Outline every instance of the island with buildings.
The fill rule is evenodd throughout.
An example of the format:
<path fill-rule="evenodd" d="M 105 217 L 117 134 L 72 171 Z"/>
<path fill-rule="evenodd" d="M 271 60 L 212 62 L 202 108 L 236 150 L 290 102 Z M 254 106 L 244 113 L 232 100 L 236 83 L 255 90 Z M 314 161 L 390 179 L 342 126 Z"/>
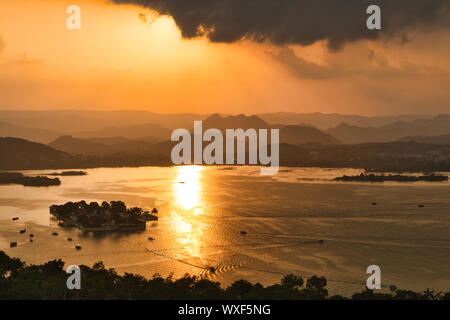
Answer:
<path fill-rule="evenodd" d="M 146 230 L 146 221 L 158 220 L 157 214 L 157 210 L 153 209 L 151 213 L 142 209 L 137 207 L 129 208 L 121 201 L 104 202 L 100 205 L 96 202 L 86 203 L 84 200 L 79 202 L 68 202 L 63 205 L 54 205 L 50 206 L 50 214 L 56 218 L 61 226 L 73 226 L 87 232 L 104 231 L 135 231 Z"/>
<path fill-rule="evenodd" d="M 417 182 L 421 181 L 426 182 L 443 182 L 448 181 L 448 176 L 431 174 L 429 175 L 412 176 L 412 175 L 389 174 L 387 175 L 383 174 L 379 175 L 372 174 L 367 174 L 361 173 L 360 175 L 350 176 L 345 175 L 341 177 L 337 177 L 334 179 L 335 181 L 356 182 L 385 182 L 389 181 L 398 182 Z"/>

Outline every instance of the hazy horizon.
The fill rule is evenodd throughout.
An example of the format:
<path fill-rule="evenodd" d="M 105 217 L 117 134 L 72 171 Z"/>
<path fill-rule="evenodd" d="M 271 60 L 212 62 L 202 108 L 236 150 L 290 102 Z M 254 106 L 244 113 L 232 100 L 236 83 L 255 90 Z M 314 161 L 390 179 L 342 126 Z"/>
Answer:
<path fill-rule="evenodd" d="M 192 112 L 161 112 L 143 109 L 129 109 L 123 108 L 101 109 L 66 108 L 38 108 L 40 109 L 25 108 L 21 109 L 4 107 L 0 108 L 0 112 L 74 112 L 131 112 L 129 113 L 138 112 L 145 112 L 160 115 L 181 115 L 185 114 L 204 115 L 209 115 L 216 114 L 228 116 L 232 116 L 243 115 L 247 116 L 263 114 L 280 114 L 284 113 L 289 114 L 289 113 L 296 114 L 311 114 L 334 115 L 352 116 L 371 117 L 386 117 L 409 116 L 416 116 L 431 117 L 443 114 L 450 114 L 450 110 L 447 112 L 438 112 L 434 113 L 430 112 L 414 113 L 383 113 L 378 114 L 356 113 L 332 112 L 326 112 L 314 111 L 310 112 L 290 111 L 253 112 L 238 112 L 240 111 L 232 112 L 206 112 L 202 113 Z"/>

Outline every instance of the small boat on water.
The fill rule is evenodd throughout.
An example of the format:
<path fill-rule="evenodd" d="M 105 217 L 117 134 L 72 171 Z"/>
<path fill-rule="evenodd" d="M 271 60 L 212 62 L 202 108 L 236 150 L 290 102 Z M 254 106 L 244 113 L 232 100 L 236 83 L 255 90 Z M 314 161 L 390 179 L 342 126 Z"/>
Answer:
<path fill-rule="evenodd" d="M 10 248 L 16 247 L 17 246 L 17 242 L 10 242 Z"/>
<path fill-rule="evenodd" d="M 216 268 L 214 267 L 208 267 L 208 269 L 211 273 L 215 274 L 216 270 Z"/>
<path fill-rule="evenodd" d="M 213 274 L 215 274 L 215 273 L 219 268 L 222 264 L 221 262 L 219 265 L 215 266 L 207 266 L 207 270 L 209 271 Z"/>
<path fill-rule="evenodd" d="M 75 248 L 77 250 L 81 250 L 82 249 L 81 245 L 76 245 Z"/>
<path fill-rule="evenodd" d="M 247 232 L 243 230 L 239 232 L 241 233 L 239 234 L 243 235 L 247 235 Z"/>

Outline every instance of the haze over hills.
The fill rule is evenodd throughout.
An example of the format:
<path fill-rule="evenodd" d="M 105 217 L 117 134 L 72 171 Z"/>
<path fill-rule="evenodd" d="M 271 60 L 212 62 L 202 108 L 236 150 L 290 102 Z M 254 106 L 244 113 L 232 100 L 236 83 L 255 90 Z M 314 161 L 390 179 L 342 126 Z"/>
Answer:
<path fill-rule="evenodd" d="M 316 144 L 330 145 L 341 144 L 341 141 L 337 139 L 331 135 L 313 127 L 296 125 L 290 125 L 280 128 L 280 143 L 294 144 L 294 145 L 315 143 Z"/>
<path fill-rule="evenodd" d="M 60 135 L 60 133 L 55 132 L 43 129 L 39 129 L 29 128 L 23 127 L 0 121 L 0 136 L 5 136 L 21 138 L 42 143 L 46 143 L 54 139 Z"/>
<path fill-rule="evenodd" d="M 333 128 L 326 130 L 326 132 L 335 137 L 348 144 L 364 143 L 369 142 L 383 142 L 392 140 L 389 132 L 372 127 L 360 127 L 352 125 L 346 123 L 342 123 L 337 126 Z"/>
<path fill-rule="evenodd" d="M 248 116 L 242 114 L 234 116 L 222 116 L 218 114 L 213 114 L 205 119 L 203 122 L 203 130 L 211 128 L 215 128 L 224 131 L 227 129 L 236 128 L 240 128 L 246 130 L 250 128 L 259 129 L 270 128 L 269 124 L 260 118 L 254 115 Z"/>
<path fill-rule="evenodd" d="M 63 151 L 72 155 L 88 155 L 101 156 L 118 154 L 129 155 L 145 155 L 159 153 L 161 151 L 155 144 L 140 140 L 136 140 L 121 138 L 89 139 L 79 138 L 75 138 L 71 136 L 62 136 L 48 144 L 52 148 Z"/>
<path fill-rule="evenodd" d="M 80 132 L 76 132 L 74 135 L 81 138 L 102 138 L 121 137 L 131 139 L 145 139 L 149 141 L 153 140 L 154 142 L 158 142 L 170 139 L 171 134 L 172 130 L 169 129 L 156 124 L 144 124 L 142 125 L 129 126 L 117 127 L 105 127 L 101 129 L 94 131 Z"/>
<path fill-rule="evenodd" d="M 169 129 L 184 128 L 191 126 L 194 120 L 203 120 L 207 115 L 185 113 L 175 114 L 160 114 L 144 111 L 122 110 L 124 111 L 98 111 L 76 110 L 55 110 L 33 111 L 0 110 L 0 120 L 17 125 L 32 128 L 41 128 L 59 132 L 62 134 L 74 134 L 78 132 L 91 131 L 96 131 L 103 128 L 108 127 L 138 126 L 153 123 Z"/>
<path fill-rule="evenodd" d="M 342 123 L 346 123 L 351 125 L 363 127 L 378 127 L 401 121 L 411 121 L 419 119 L 429 119 L 433 117 L 429 115 L 405 115 L 383 116 L 363 116 L 359 115 L 337 114 L 309 113 L 294 113 L 281 112 L 277 113 L 272 113 L 258 114 L 259 117 L 270 124 L 280 123 L 286 125 L 308 124 L 322 130 L 332 128 Z"/>
<path fill-rule="evenodd" d="M 137 155 L 135 154 L 152 153 L 165 150 L 168 155 L 173 144 L 174 143 L 170 143 L 170 130 L 153 125 L 118 128 L 106 128 L 97 132 L 93 132 L 85 133 L 84 136 L 96 138 L 84 138 L 69 136 L 62 136 L 51 142 L 48 145 L 55 149 L 63 151 L 73 155 L 109 155 L 119 153 Z M 280 142 L 294 144 L 316 143 L 323 144 L 337 144 L 341 142 L 330 135 L 312 127 L 300 126 L 282 126 L 280 130 Z M 259 129 L 266 128 L 271 128 L 268 124 L 256 116 L 252 116 L 248 117 L 243 115 L 223 117 L 219 115 L 212 115 L 205 120 L 203 124 L 203 132 L 210 128 L 216 128 L 222 130 L 224 135 L 227 128 L 240 128 L 244 129 L 255 128 Z M 160 138 L 140 138 L 149 132 L 155 134 L 159 134 Z M 117 137 L 108 137 L 115 133 L 122 135 Z"/>
<path fill-rule="evenodd" d="M 71 136 L 62 136 L 51 142 L 47 144 L 48 146 L 57 150 L 60 150 L 73 155 L 81 154 L 90 155 L 98 155 L 105 154 L 109 153 L 110 148 L 108 145 L 99 143 L 88 139 L 75 138 Z"/>
<path fill-rule="evenodd" d="M 204 131 L 210 128 L 215 128 L 221 130 L 225 136 L 226 129 L 234 128 L 236 129 L 240 128 L 246 130 L 251 128 L 256 129 L 266 129 L 275 128 L 280 130 L 279 135 L 280 143 L 297 144 L 317 143 L 320 144 L 337 144 L 341 143 L 339 140 L 328 134 L 314 127 L 303 125 L 271 125 L 266 122 L 256 115 L 248 116 L 242 114 L 235 116 L 222 116 L 218 114 L 214 114 L 203 121 L 203 131 Z"/>
<path fill-rule="evenodd" d="M 450 134 L 450 115 L 441 114 L 431 119 L 418 119 L 411 121 L 403 121 L 376 128 L 372 127 L 368 127 L 364 128 L 347 124 L 341 124 L 333 128 L 327 130 L 327 132 L 345 143 L 351 144 L 369 142 L 382 142 L 395 141 L 410 136 L 436 136 Z"/>
<path fill-rule="evenodd" d="M 326 114 L 316 113 L 311 114 L 277 113 L 247 116 L 242 114 L 233 116 L 216 114 L 210 115 L 181 114 L 173 115 L 164 115 L 141 111 L 90 111 L 68 110 L 42 111 L 16 111 L 0 110 L 0 136 L 20 137 L 32 141 L 47 143 L 63 135 L 69 135 L 75 138 L 89 139 L 89 143 L 99 143 L 103 145 L 110 145 L 122 142 L 131 144 L 130 140 L 138 140 L 142 142 L 155 143 L 169 140 L 173 128 L 185 128 L 192 131 L 194 120 L 203 120 L 203 129 L 216 128 L 221 130 L 241 128 L 245 129 L 280 128 L 280 142 L 292 144 L 319 143 L 324 144 L 382 142 L 396 141 L 403 138 L 420 136 L 429 137 L 450 134 L 450 115 L 426 116 L 403 115 L 397 116 L 371 117 L 352 115 Z M 324 128 L 337 123 L 337 125 L 324 131 L 317 128 Z M 343 120 L 347 122 L 338 122 Z"/>
<path fill-rule="evenodd" d="M 153 123 L 169 129 L 184 128 L 191 128 L 194 120 L 204 120 L 211 114 L 160 114 L 144 111 L 101 111 L 67 110 L 27 111 L 0 110 L 0 120 L 15 125 L 32 128 L 37 128 L 59 132 L 63 134 L 73 134 L 85 131 L 96 131 L 105 127 L 114 127 L 135 126 Z M 261 119 L 269 124 L 297 125 L 304 124 L 310 125 L 322 130 L 328 129 L 336 126 L 343 122 L 360 127 L 379 127 L 401 121 L 412 121 L 418 119 L 429 119 L 433 116 L 423 115 L 374 116 L 374 117 L 355 115 L 311 113 L 279 113 L 255 114 Z"/>

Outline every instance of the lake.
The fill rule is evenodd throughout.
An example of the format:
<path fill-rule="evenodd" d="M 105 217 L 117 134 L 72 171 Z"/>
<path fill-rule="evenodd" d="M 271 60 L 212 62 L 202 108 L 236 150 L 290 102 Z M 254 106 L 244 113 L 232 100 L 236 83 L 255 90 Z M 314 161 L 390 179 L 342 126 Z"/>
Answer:
<path fill-rule="evenodd" d="M 105 168 L 88 169 L 86 176 L 61 176 L 62 185 L 55 187 L 25 187 L 16 185 L 0 186 L 0 249 L 29 263 L 40 263 L 53 259 L 63 259 L 67 265 L 92 264 L 99 261 L 120 273 L 129 272 L 151 277 L 155 273 L 180 277 L 187 272 L 227 284 L 242 278 L 267 285 L 278 282 L 285 273 L 297 273 L 305 278 L 314 275 L 325 276 L 329 281 L 330 292 L 345 294 L 362 290 L 368 275 L 365 270 L 371 264 L 380 265 L 382 285 L 386 287 L 393 284 L 401 288 L 420 290 L 428 288 L 450 291 L 450 183 L 353 183 L 332 181 L 336 176 L 360 174 L 361 170 L 350 169 L 298 168 L 281 168 L 276 176 L 260 176 L 260 168 L 247 166 L 231 167 L 182 166 L 176 167 Z M 124 201 L 128 207 L 137 206 L 147 210 L 157 207 L 160 217 L 158 222 L 148 222 L 146 231 L 134 233 L 85 233 L 75 228 L 62 228 L 49 215 L 49 205 L 81 200 L 101 202 L 115 200 Z M 23 172 L 44 175 L 52 170 Z M 18 241 L 18 247 L 9 248 L 9 241 Z M 35 235 L 33 242 L 28 242 L 30 232 Z M 27 228 L 27 233 L 19 235 L 19 229 Z M 217 271 L 212 274 L 208 267 L 216 267 Z M 80 244 L 83 250 L 75 250 L 75 244 Z M 56 230 L 59 236 L 51 235 Z M 69 236 L 74 242 L 66 241 Z"/>

